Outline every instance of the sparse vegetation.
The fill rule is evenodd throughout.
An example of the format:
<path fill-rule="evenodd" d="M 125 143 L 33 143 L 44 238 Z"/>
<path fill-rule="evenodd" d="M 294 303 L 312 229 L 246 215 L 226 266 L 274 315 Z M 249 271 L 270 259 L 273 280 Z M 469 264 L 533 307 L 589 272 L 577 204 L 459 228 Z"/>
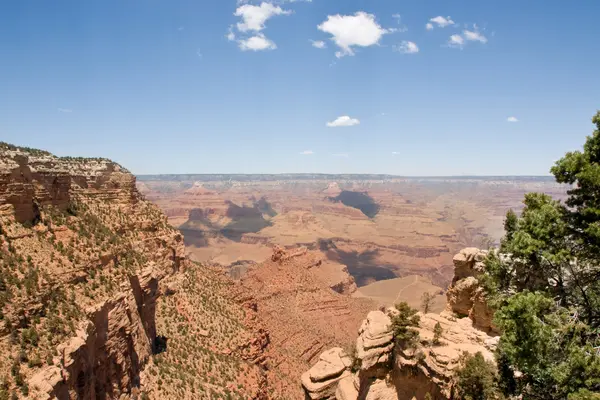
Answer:
<path fill-rule="evenodd" d="M 133 201 L 129 203 L 116 198 L 112 199 L 81 191 L 71 197 L 69 204 L 36 205 L 37 218 L 20 223 L 10 214 L 0 214 L 0 326 L 3 336 L 0 341 L 0 398 L 21 398 L 30 396 L 30 388 L 25 383 L 38 368 L 55 363 L 56 347 L 74 334 L 84 314 L 83 309 L 101 302 L 117 294 L 122 284 L 128 282 L 130 277 L 149 265 L 150 256 L 154 262 L 172 263 L 172 244 L 165 241 L 166 235 L 179 235 L 166 222 L 164 215 L 154 206 L 145 202 Z M 0 150 L 27 152 L 32 155 L 51 157 L 50 153 L 1 143 Z M 70 161 L 85 163 L 84 159 Z"/>
<path fill-rule="evenodd" d="M 424 314 L 425 314 L 429 313 L 435 297 L 434 295 L 428 292 L 424 292 L 422 295 L 421 300 L 421 307 Z"/>
<path fill-rule="evenodd" d="M 443 328 L 442 328 L 440 323 L 438 322 L 437 322 L 434 327 L 434 331 L 433 329 L 434 335 L 433 340 L 433 344 L 438 345 L 440 344 L 440 339 L 443 333 Z"/>

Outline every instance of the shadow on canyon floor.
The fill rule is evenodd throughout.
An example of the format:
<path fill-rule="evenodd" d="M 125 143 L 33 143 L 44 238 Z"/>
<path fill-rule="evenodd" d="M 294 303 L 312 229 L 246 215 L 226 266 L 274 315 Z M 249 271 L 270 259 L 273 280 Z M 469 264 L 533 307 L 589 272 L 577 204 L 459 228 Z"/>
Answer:
<path fill-rule="evenodd" d="M 343 191 L 336 197 L 329 197 L 329 200 L 335 202 L 340 202 L 349 207 L 355 208 L 360 210 L 363 214 L 370 218 L 374 218 L 378 214 L 380 210 L 380 206 L 376 203 L 374 199 L 365 192 Z"/>
<path fill-rule="evenodd" d="M 394 266 L 382 265 L 377 262 L 377 256 L 380 250 L 367 250 L 362 252 L 354 251 L 344 251 L 336 248 L 332 248 L 327 251 L 328 258 L 336 261 L 347 266 L 349 272 L 353 277 L 359 287 L 366 285 L 375 281 L 392 279 L 397 277 L 392 270 Z"/>

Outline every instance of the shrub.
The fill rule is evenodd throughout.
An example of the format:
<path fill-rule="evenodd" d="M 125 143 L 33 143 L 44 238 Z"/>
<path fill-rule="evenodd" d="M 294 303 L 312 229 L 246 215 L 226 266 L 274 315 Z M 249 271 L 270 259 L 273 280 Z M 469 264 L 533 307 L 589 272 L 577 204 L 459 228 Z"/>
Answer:
<path fill-rule="evenodd" d="M 464 400 L 482 400 L 503 399 L 498 387 L 496 371 L 494 364 L 485 360 L 481 352 L 479 352 L 474 355 L 464 354 L 461 363 L 462 365 L 455 375 L 458 398 Z"/>
<path fill-rule="evenodd" d="M 429 313 L 430 310 L 435 296 L 428 292 L 424 292 L 421 298 L 421 307 L 423 311 L 424 315 L 425 314 Z"/>
<path fill-rule="evenodd" d="M 402 302 L 395 305 L 398 314 L 392 318 L 392 330 L 396 343 L 402 347 L 413 347 L 419 339 L 419 332 L 413 328 L 418 327 L 421 318 L 417 315 L 417 310 L 413 309 L 406 302 Z"/>
<path fill-rule="evenodd" d="M 360 370 L 361 365 L 361 361 L 357 356 L 357 352 L 356 345 L 355 343 L 348 347 L 350 348 L 345 349 L 346 354 L 350 357 L 351 361 L 351 370 L 352 372 L 356 372 Z"/>
<path fill-rule="evenodd" d="M 440 339 L 443 333 L 443 330 L 439 322 L 438 321 L 434 327 L 434 335 L 433 342 L 436 346 L 437 345 L 440 343 Z"/>

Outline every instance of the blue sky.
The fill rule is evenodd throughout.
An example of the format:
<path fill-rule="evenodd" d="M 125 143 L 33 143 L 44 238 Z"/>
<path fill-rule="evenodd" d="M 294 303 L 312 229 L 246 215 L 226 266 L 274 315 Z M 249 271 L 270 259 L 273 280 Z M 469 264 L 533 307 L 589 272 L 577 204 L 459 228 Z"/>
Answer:
<path fill-rule="evenodd" d="M 146 0 L 60 1 L 18 0 L 0 4 L 0 140 L 46 149 L 58 155 L 105 156 L 120 162 L 135 173 L 278 173 L 282 172 L 385 173 L 404 175 L 546 175 L 552 163 L 568 150 L 578 149 L 592 129 L 591 116 L 600 108 L 599 75 L 600 2 L 552 0 L 335 0 L 242 2 L 234 0 Z"/>

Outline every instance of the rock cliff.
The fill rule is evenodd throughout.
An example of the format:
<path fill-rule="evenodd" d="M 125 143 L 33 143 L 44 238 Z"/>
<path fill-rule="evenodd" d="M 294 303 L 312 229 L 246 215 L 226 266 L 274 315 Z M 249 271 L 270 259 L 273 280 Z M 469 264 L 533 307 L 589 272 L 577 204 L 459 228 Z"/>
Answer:
<path fill-rule="evenodd" d="M 102 159 L 57 158 L 47 152 L 1 144 L 0 149 L 0 332 L 0 376 L 10 376 L 3 382 L 4 390 L 29 398 L 113 398 L 139 385 L 139 374 L 153 352 L 156 336 L 155 307 L 163 279 L 182 268 L 185 263 L 183 239 L 180 233 L 168 226 L 166 218 L 156 207 L 144 201 L 135 188 L 135 178 L 118 164 Z"/>
<path fill-rule="evenodd" d="M 428 393 L 434 399 L 452 399 L 454 373 L 464 353 L 482 353 L 486 359 L 494 360 L 493 354 L 499 337 L 490 335 L 490 319 L 480 317 L 481 310 L 476 304 L 485 304 L 483 297 L 472 292 L 480 289 L 463 283 L 471 282 L 479 269 L 485 253 L 475 249 L 464 249 L 455 258 L 455 279 L 451 289 L 453 295 L 448 295 L 448 309 L 440 314 L 419 314 L 418 342 L 411 346 L 401 346 L 395 342 L 391 321 L 398 312 L 394 307 L 370 312 L 360 327 L 354 349 L 333 348 L 322 353 L 315 365 L 302 375 L 301 381 L 307 399 L 324 399 L 355 400 L 359 399 L 376 400 L 423 400 Z M 463 307 L 468 309 L 463 318 L 451 311 Z M 442 328 L 441 336 L 434 340 L 434 331 L 437 324 Z"/>
<path fill-rule="evenodd" d="M 335 291 L 327 274 L 323 275 L 319 271 L 327 263 L 321 253 L 304 249 L 286 250 L 276 247 L 270 260 L 249 268 L 246 274 L 240 281 L 240 289 L 243 293 L 250 294 L 248 300 L 255 305 L 265 330 L 269 332 L 270 344 L 266 352 L 266 360 L 267 378 L 276 398 L 298 399 L 302 397 L 302 392 L 297 382 L 298 378 L 319 356 L 324 350 L 336 344 L 343 347 L 350 346 L 355 339 L 353 332 L 358 328 L 365 313 L 376 305 L 369 300 L 352 298 L 346 294 Z M 321 356 L 322 363 L 333 363 L 339 367 L 334 354 Z M 312 378 L 317 386 L 322 376 Z"/>

